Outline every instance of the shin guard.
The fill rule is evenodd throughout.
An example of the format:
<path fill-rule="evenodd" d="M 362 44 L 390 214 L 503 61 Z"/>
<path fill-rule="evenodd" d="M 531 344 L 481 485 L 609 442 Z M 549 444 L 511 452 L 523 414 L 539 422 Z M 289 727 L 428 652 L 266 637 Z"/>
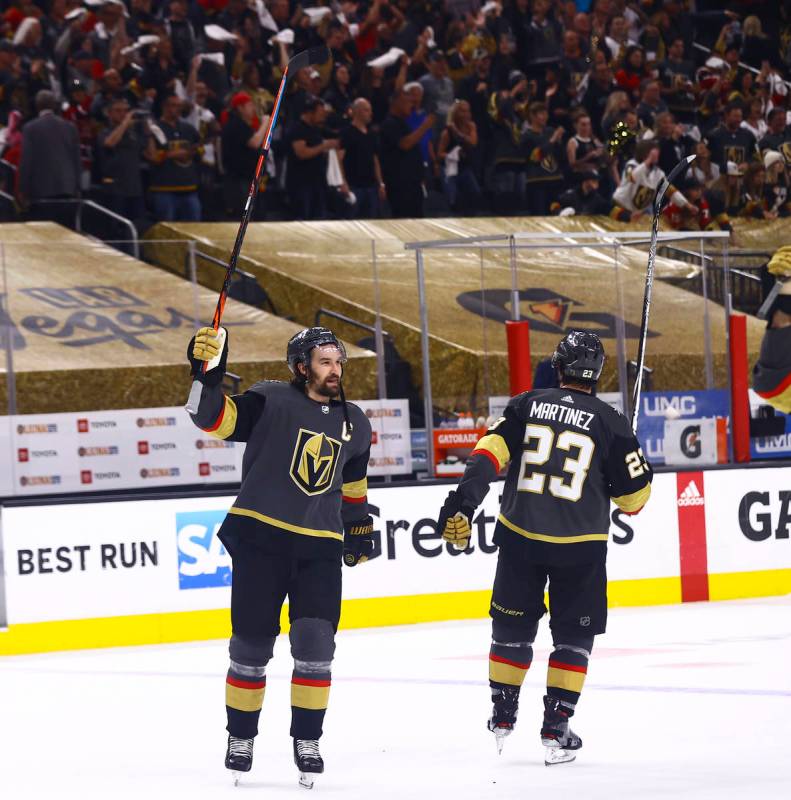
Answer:
<path fill-rule="evenodd" d="M 291 736 L 297 739 L 314 740 L 321 738 L 323 730 L 323 722 L 328 704 L 331 682 L 331 664 L 335 649 L 333 625 L 324 619 L 301 618 L 294 621 L 290 633 L 291 647 L 294 660 L 291 688 L 292 719 Z"/>

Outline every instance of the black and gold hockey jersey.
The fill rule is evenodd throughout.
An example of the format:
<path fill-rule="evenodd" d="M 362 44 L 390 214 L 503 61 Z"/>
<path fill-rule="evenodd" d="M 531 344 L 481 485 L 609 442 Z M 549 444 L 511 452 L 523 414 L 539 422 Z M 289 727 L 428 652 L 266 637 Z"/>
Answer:
<path fill-rule="evenodd" d="M 582 391 L 564 388 L 529 391 L 512 398 L 502 416 L 477 443 L 458 488 L 465 501 L 477 507 L 499 471 L 509 463 L 494 540 L 503 549 L 516 548 L 541 563 L 556 564 L 590 562 L 605 558 L 610 520 L 610 498 L 627 514 L 637 513 L 649 499 L 652 471 L 625 417 L 606 403 Z"/>
<path fill-rule="evenodd" d="M 218 438 L 247 443 L 243 461 L 241 490 L 220 531 L 220 538 L 225 543 L 230 531 L 252 531 L 268 547 L 300 557 L 341 557 L 344 524 L 367 517 L 367 470 L 371 440 L 371 424 L 360 408 L 351 403 L 347 404 L 353 431 L 349 441 L 344 440 L 344 420 L 342 404 L 338 401 L 323 403 L 312 400 L 303 391 L 283 382 L 265 381 L 254 385 L 243 394 L 228 397 L 217 387 L 204 386 L 198 411 L 191 419 L 199 428 Z"/>

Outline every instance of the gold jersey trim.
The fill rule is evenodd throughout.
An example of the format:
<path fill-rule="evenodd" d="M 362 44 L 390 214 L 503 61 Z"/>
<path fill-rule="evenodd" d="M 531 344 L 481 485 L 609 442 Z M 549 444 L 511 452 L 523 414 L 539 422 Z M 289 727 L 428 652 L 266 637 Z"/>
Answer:
<path fill-rule="evenodd" d="M 353 498 L 364 498 L 367 494 L 367 477 L 360 480 L 351 482 L 343 483 L 341 491 L 344 497 Z"/>
<path fill-rule="evenodd" d="M 647 502 L 651 493 L 651 484 L 648 484 L 636 492 L 617 497 L 612 498 L 614 503 L 622 510 L 628 513 L 632 513 L 641 509 Z"/>
<path fill-rule="evenodd" d="M 497 460 L 501 469 L 510 461 L 511 455 L 504 438 L 498 434 L 487 434 L 480 439 L 475 446 L 475 450 L 485 450 L 493 455 Z"/>
<path fill-rule="evenodd" d="M 214 427 L 210 428 L 204 429 L 212 437 L 221 439 L 225 439 L 232 435 L 235 430 L 238 412 L 234 402 L 229 396 L 224 396 L 224 404 L 217 421 L 214 422 Z"/>
<path fill-rule="evenodd" d="M 501 513 L 497 519 L 514 532 L 528 539 L 556 544 L 571 544 L 590 541 L 608 541 L 608 533 L 594 534 L 588 534 L 569 536 L 563 536 L 540 534 L 527 531 L 521 528 L 510 521 Z"/>
<path fill-rule="evenodd" d="M 281 529 L 289 531 L 298 534 L 322 538 L 328 538 L 343 541 L 343 535 L 337 532 L 325 530 L 317 530 L 294 525 L 268 516 L 252 510 L 234 506 L 230 508 L 228 513 L 249 517 Z"/>

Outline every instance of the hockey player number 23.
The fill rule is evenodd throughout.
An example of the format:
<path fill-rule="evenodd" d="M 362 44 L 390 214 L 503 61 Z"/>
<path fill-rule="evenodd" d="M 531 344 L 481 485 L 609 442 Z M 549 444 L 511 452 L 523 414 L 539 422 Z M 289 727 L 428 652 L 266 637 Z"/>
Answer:
<path fill-rule="evenodd" d="M 525 429 L 525 448 L 522 455 L 522 465 L 521 476 L 518 483 L 518 490 L 542 494 L 549 476 L 548 487 L 550 494 L 558 498 L 576 502 L 580 499 L 595 448 L 593 440 L 587 435 L 568 430 L 562 432 L 555 437 L 554 431 L 547 426 L 530 424 Z M 553 446 L 570 453 L 563 463 L 563 476 L 547 475 L 540 472 L 530 470 L 529 466 L 541 466 L 548 461 L 552 453 Z M 573 448 L 577 451 L 574 457 L 570 454 Z"/>
<path fill-rule="evenodd" d="M 648 470 L 648 466 L 644 458 L 642 449 L 641 448 L 636 451 L 632 451 L 625 456 L 625 461 L 629 474 L 632 479 L 636 479 L 643 475 Z"/>

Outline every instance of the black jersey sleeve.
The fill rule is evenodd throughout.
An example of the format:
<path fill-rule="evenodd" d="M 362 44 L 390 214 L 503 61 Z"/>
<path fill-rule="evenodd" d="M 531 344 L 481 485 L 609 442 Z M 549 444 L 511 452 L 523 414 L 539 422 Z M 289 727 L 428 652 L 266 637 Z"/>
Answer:
<path fill-rule="evenodd" d="M 477 444 L 466 464 L 465 471 L 457 490 L 465 502 L 477 508 L 486 496 L 490 484 L 519 450 L 524 436 L 524 423 L 519 413 L 521 395 L 510 401 L 503 414 L 487 431 Z"/>
<path fill-rule="evenodd" d="M 638 440 L 632 432 L 625 417 L 615 411 L 610 419 L 611 441 L 605 465 L 605 471 L 609 486 L 610 495 L 614 503 L 627 514 L 637 514 L 645 505 L 650 497 L 653 474 L 652 468 L 644 456 Z"/>
<path fill-rule="evenodd" d="M 198 409 L 191 417 L 195 425 L 213 437 L 233 441 L 246 442 L 264 410 L 265 396 L 259 393 L 248 391 L 243 394 L 230 397 L 224 394 L 219 386 L 211 387 L 204 384 Z"/>
<path fill-rule="evenodd" d="M 360 414 L 360 420 L 355 422 L 355 433 L 359 432 L 363 442 L 363 447 L 358 453 L 347 461 L 343 468 L 342 477 L 343 482 L 341 490 L 342 498 L 341 514 L 344 525 L 358 521 L 367 517 L 369 513 L 367 501 L 367 470 L 370 457 L 371 428 L 369 420 L 364 416 Z"/>

